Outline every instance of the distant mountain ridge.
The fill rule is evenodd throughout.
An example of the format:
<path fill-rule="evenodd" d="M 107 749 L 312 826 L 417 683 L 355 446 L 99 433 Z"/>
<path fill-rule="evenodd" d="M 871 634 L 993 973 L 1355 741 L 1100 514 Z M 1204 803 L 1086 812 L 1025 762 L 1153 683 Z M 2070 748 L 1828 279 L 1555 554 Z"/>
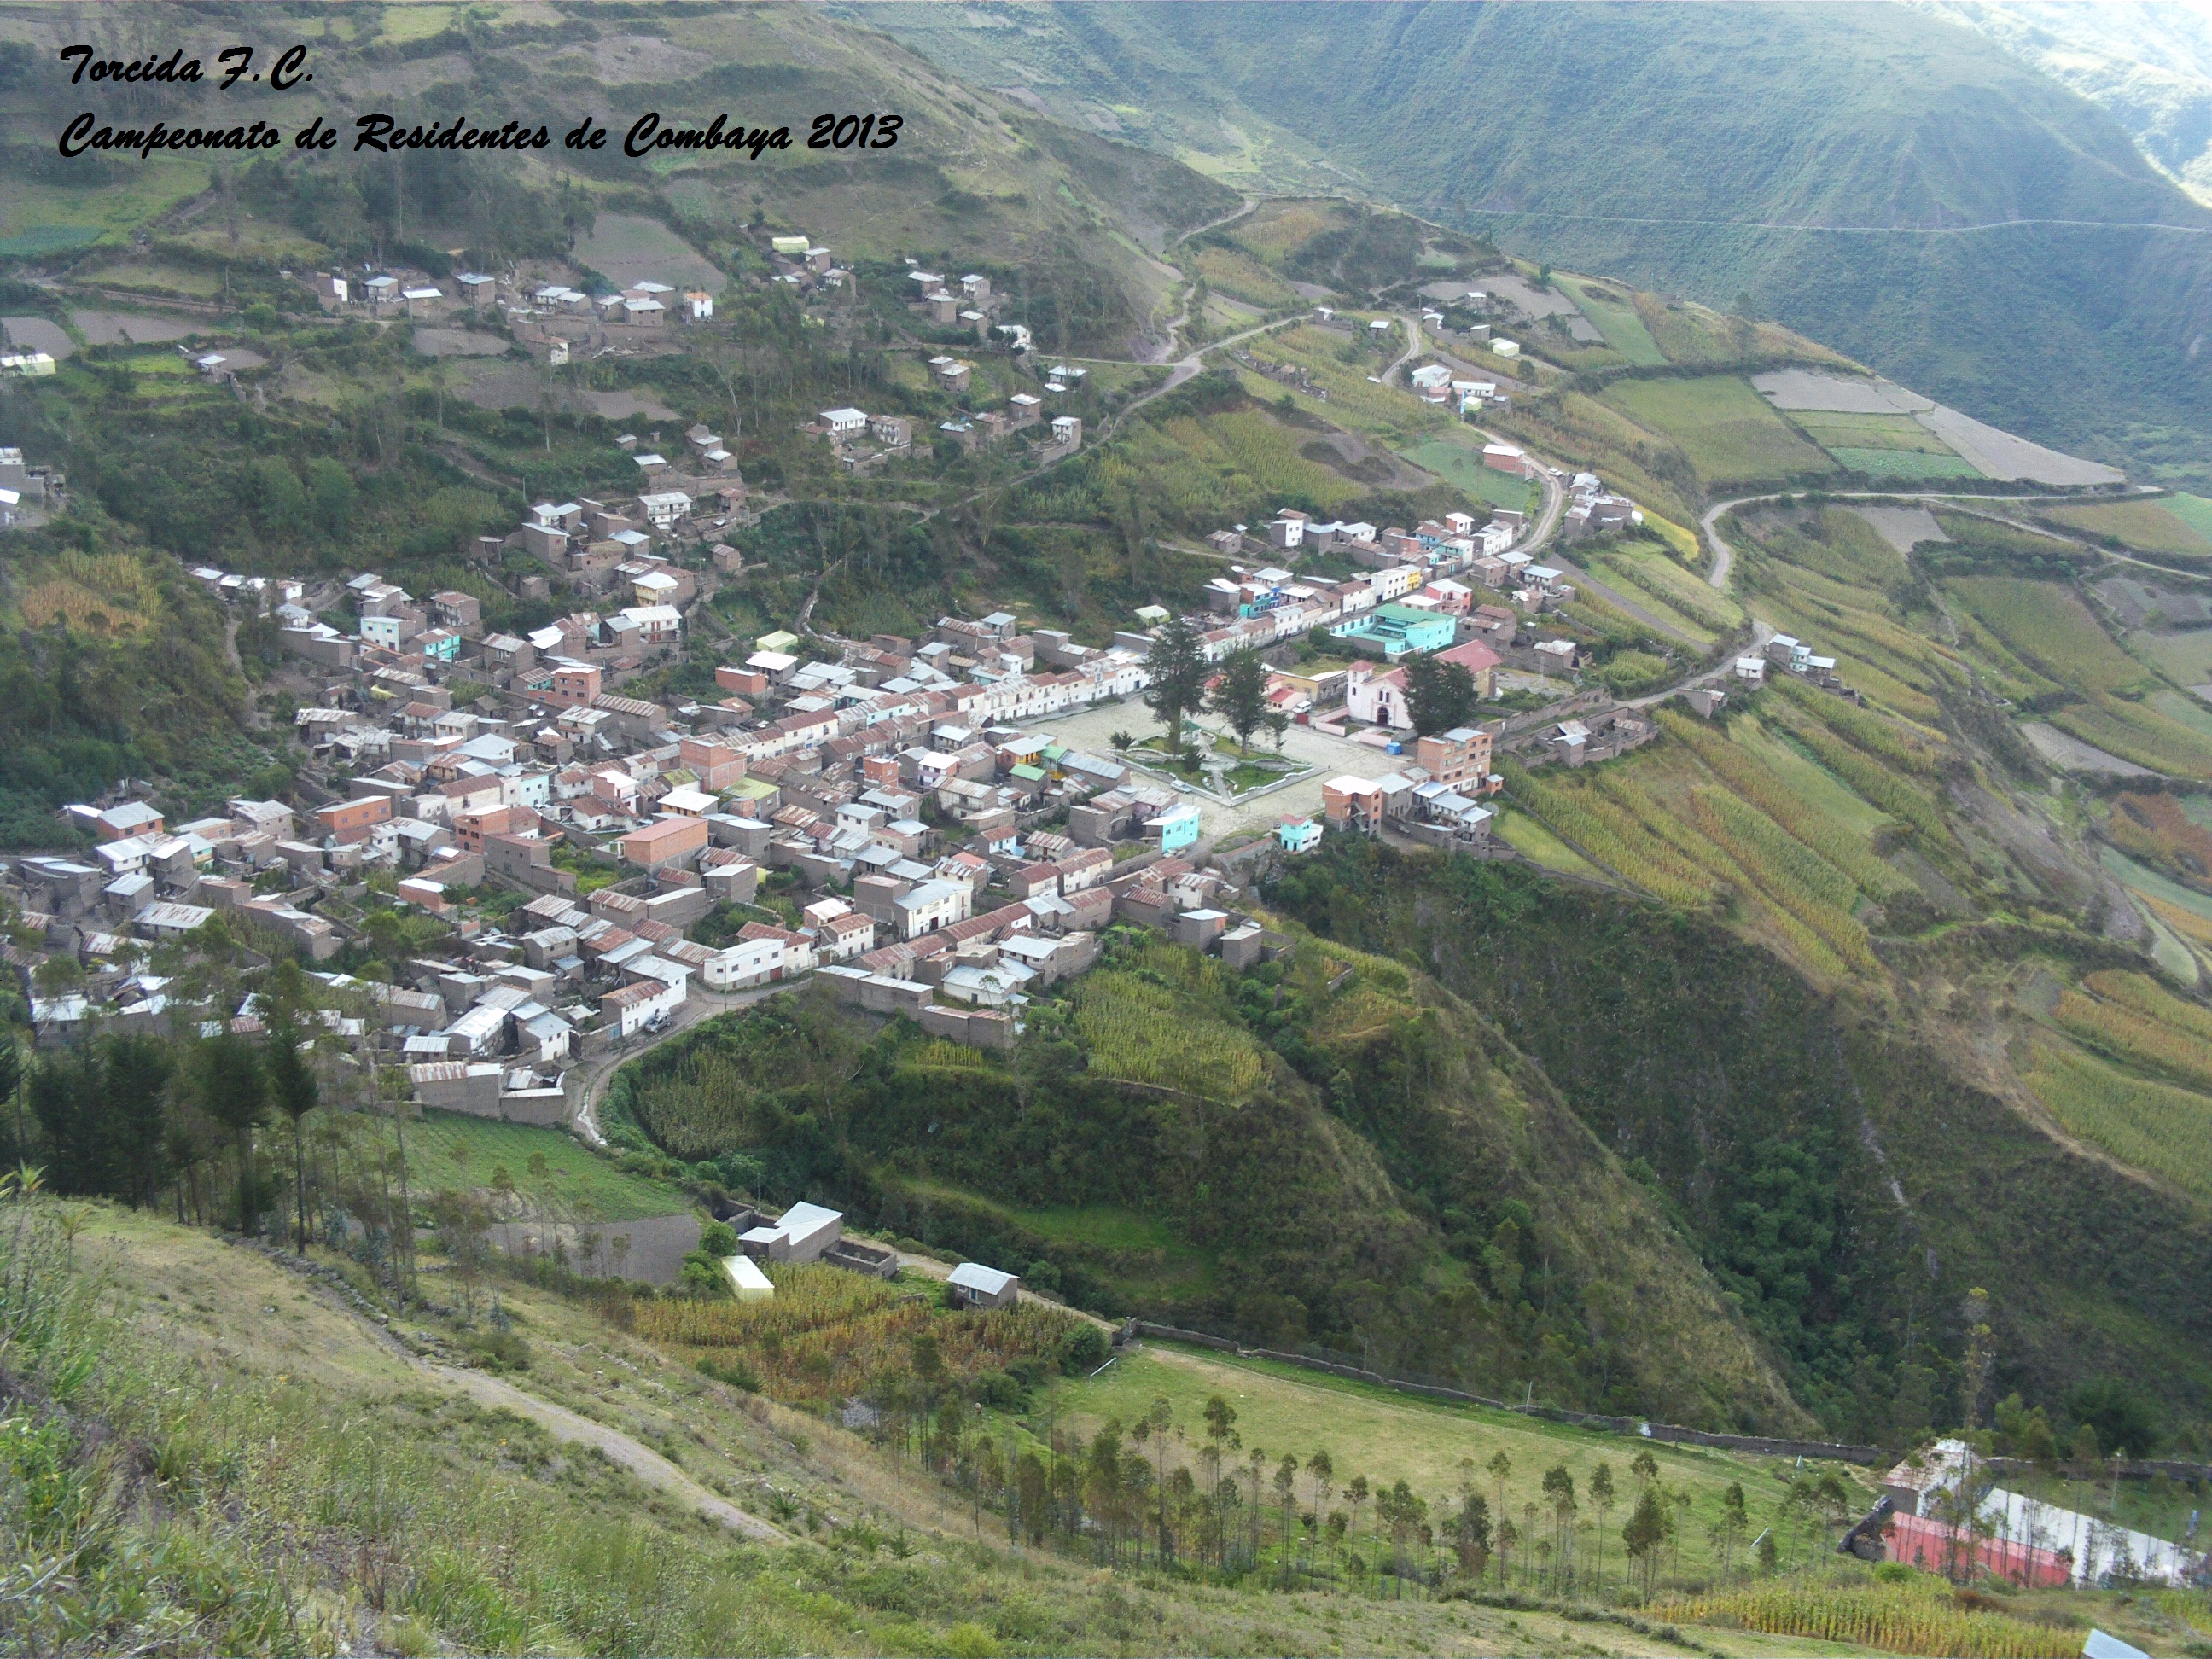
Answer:
<path fill-rule="evenodd" d="M 2054 3 L 2052 0 L 1915 0 L 1929 13 L 1974 29 L 2111 112 L 2149 161 L 2201 201 L 2212 205 L 2212 8 L 2197 0 L 2127 0 L 2123 3 Z"/>
<path fill-rule="evenodd" d="M 2212 483 L 2212 216 L 2152 167 L 2113 116 L 1968 29 L 1904 6 L 1278 5 L 935 8 L 892 3 L 866 8 L 866 17 L 973 80 L 1023 88 L 1058 114 L 1174 152 L 1200 170 L 1248 189 L 1312 189 L 1325 175 L 1461 228 L 1488 228 L 1514 251 L 1729 306 L 1746 294 L 1754 308 L 1990 422 L 2159 479 Z"/>

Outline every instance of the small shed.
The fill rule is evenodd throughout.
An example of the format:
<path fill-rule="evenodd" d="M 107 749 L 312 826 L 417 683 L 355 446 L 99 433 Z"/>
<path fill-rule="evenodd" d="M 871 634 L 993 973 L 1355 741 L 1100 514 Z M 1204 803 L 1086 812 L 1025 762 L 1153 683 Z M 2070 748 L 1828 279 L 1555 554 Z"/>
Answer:
<path fill-rule="evenodd" d="M 725 1258 L 722 1265 L 732 1283 L 737 1299 L 742 1303 L 764 1301 L 773 1298 L 775 1287 L 762 1268 L 749 1256 L 740 1255 Z"/>
<path fill-rule="evenodd" d="M 957 1267 L 948 1277 L 950 1300 L 955 1307 L 999 1307 L 1011 1304 L 1016 1300 L 1020 1283 L 1018 1277 L 978 1263 L 965 1262 Z"/>

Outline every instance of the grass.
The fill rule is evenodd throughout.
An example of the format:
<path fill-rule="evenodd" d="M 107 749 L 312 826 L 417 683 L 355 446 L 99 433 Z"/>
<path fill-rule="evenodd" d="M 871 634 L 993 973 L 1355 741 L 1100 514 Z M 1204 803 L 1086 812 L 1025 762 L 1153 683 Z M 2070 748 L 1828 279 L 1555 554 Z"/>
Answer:
<path fill-rule="evenodd" d="M 1524 811 L 1499 813 L 1495 828 L 1499 837 L 1539 866 L 1561 873 L 1601 880 L 1607 878 L 1603 872 L 1559 838 L 1537 818 Z"/>
<path fill-rule="evenodd" d="M 2023 1080 L 2069 1132 L 2101 1147 L 2124 1163 L 2165 1178 L 2203 1202 L 2212 1203 L 2212 1099 L 2188 1090 L 2135 1076 L 2068 1045 L 2039 1042 Z"/>
<path fill-rule="evenodd" d="M 1484 465 L 1478 450 L 1448 438 L 1432 438 L 1400 452 L 1407 460 L 1494 507 L 1534 514 L 1540 491 L 1532 481 L 1505 473 Z"/>
<path fill-rule="evenodd" d="M 1498 1491 L 1486 1465 L 1501 1451 L 1511 1464 L 1504 1488 L 1506 1513 L 1518 1523 L 1523 1504 L 1540 1500 L 1544 1470 L 1565 1464 L 1583 1495 L 1597 1462 L 1609 1462 L 1617 1487 L 1629 1496 L 1607 1521 L 1609 1577 L 1620 1574 L 1624 1559 L 1618 1531 L 1635 1498 L 1626 1465 L 1639 1449 L 1650 1449 L 1667 1489 L 1688 1493 L 1693 1501 L 1682 1551 L 1685 1570 L 1695 1571 L 1717 1563 L 1706 1532 L 1730 1483 L 1741 1484 L 1750 1502 L 1754 1533 L 1778 1512 L 1784 1489 L 1770 1471 L 1788 1464 L 1598 1435 L 1504 1412 L 1424 1401 L 1367 1384 L 1269 1362 L 1151 1343 L 1096 1378 L 1060 1385 L 1058 1413 L 1087 1426 L 1114 1417 L 1129 1424 L 1164 1398 L 1185 1437 L 1170 1461 L 1192 1462 L 1203 1439 L 1205 1403 L 1217 1394 L 1233 1408 L 1245 1455 L 1260 1448 L 1271 1465 L 1287 1452 L 1303 1460 L 1321 1449 L 1329 1452 L 1339 1491 L 1358 1474 L 1376 1488 L 1403 1480 L 1434 1508 L 1470 1478 L 1496 1510 Z"/>
<path fill-rule="evenodd" d="M 2095 540 L 2112 537 L 2131 550 L 2144 552 L 2212 556 L 2212 509 L 2197 515 L 2182 506 L 2184 499 L 2193 501 L 2197 499 L 2176 497 L 2165 500 L 2137 500 L 2046 509 L 2045 517 Z"/>
<path fill-rule="evenodd" d="M 1613 291 L 1590 281 L 1565 277 L 1555 274 L 1554 282 L 1573 297 L 1581 309 L 1600 330 L 1609 346 L 1630 364 L 1640 367 L 1662 366 L 1668 360 L 1632 304 L 1626 297 L 1614 298 Z"/>
<path fill-rule="evenodd" d="M 563 1132 L 435 1110 L 426 1112 L 408 1136 L 410 1190 L 418 1194 L 443 1188 L 489 1190 L 496 1185 L 496 1172 L 505 1170 L 527 1212 L 565 1218 L 584 1216 L 610 1221 L 632 1220 L 678 1212 L 690 1202 L 679 1188 L 624 1171 Z"/>
<path fill-rule="evenodd" d="M 1729 374 L 1693 379 L 1622 382 L 1607 390 L 1602 400 L 1680 447 L 1706 486 L 1820 474 L 1833 470 L 1826 457 L 1800 436 L 1743 380 Z"/>
<path fill-rule="evenodd" d="M 434 1370 L 325 1291 L 255 1252 L 131 1211 L 92 1205 L 68 1267 L 51 1221 L 27 1252 L 0 1205 L 0 1303 L 11 1395 L 0 1416 L 0 1536 L 20 1566 L 78 1564 L 57 1583 L 10 1597 L 10 1644 L 45 1650 L 494 1652 L 635 1653 L 1043 1654 L 1165 1645 L 1212 1652 L 1492 1651 L 1507 1644 L 1564 1651 L 1577 1627 L 1554 1616 L 1237 1589 L 1198 1590 L 1008 1547 L 965 1502 L 820 1416 L 738 1395 L 607 1323 L 594 1304 L 505 1282 L 500 1304 L 528 1352 L 500 1387 L 520 1389 L 521 1407 L 477 1402 L 458 1370 Z M 603 1425 L 673 1465 L 674 1486 L 650 1486 L 597 1449 L 558 1437 L 522 1411 L 553 1407 L 577 1433 Z M 396 1333 L 459 1363 L 483 1328 L 417 1307 L 392 1312 Z M 748 1544 L 691 1512 L 708 1492 L 782 1517 L 790 1543 Z M 28 1289 L 56 1316 L 27 1331 L 13 1317 Z M 1680 1646 L 1642 1640 L 1634 1651 L 1681 1652 Z"/>
<path fill-rule="evenodd" d="M 1957 455 L 1910 452 L 1889 447 L 1871 448 L 1830 445 L 1826 451 L 1840 467 L 1875 478 L 1915 482 L 1974 479 L 1984 476 L 1971 464 Z"/>
<path fill-rule="evenodd" d="M 2212 500 L 2184 492 L 2177 492 L 2165 500 L 2166 509 L 2200 537 L 2212 542 Z"/>

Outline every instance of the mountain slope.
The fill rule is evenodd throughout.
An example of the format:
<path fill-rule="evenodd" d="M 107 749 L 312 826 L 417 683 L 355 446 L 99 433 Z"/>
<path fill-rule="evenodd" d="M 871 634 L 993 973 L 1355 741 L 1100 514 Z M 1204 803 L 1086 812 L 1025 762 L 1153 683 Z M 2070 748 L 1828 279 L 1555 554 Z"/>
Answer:
<path fill-rule="evenodd" d="M 2052 1407 L 2099 1378 L 2143 1391 L 2180 1423 L 2200 1422 L 2212 1392 L 2212 1328 L 2196 1289 L 2212 1269 L 2212 1229 L 2197 1206 L 2063 1151 L 1942 1058 L 1956 1040 L 1940 1015 L 1943 974 L 1926 971 L 1893 1003 L 1863 988 L 1828 1001 L 1763 953 L 1691 918 L 1533 879 L 1514 870 L 1468 872 L 1444 860 L 1338 841 L 1324 858 L 1280 880 L 1275 897 L 1336 937 L 1419 959 L 1536 1059 L 1592 1133 L 1650 1185 L 1830 1431 L 1856 1439 L 1899 1444 L 1952 1416 L 1966 1335 L 1960 1311 L 1976 1286 L 1993 1292 L 1997 1338 L 1991 1400 L 2016 1389 Z"/>
<path fill-rule="evenodd" d="M 82 106 L 82 94 L 58 77 L 0 72 L 5 170 L 21 183 L 0 191 L 0 254 L 127 247 L 140 232 L 227 257 L 301 265 L 337 254 L 434 260 L 457 244 L 486 262 L 568 252 L 570 236 L 622 258 L 624 240 L 646 252 L 636 216 L 664 220 L 696 246 L 671 255 L 704 278 L 742 226 L 765 222 L 827 241 L 842 260 L 891 260 L 899 252 L 1022 270 L 1031 290 L 1078 313 L 1066 341 L 1040 325 L 1040 344 L 1125 351 L 1176 277 L 1152 256 L 1167 239 L 1237 207 L 1236 193 L 1161 155 L 1057 125 L 963 83 L 890 37 L 798 7 L 772 4 L 717 10 L 647 8 L 450 15 L 445 7 L 394 8 L 380 22 L 325 30 L 313 42 L 314 82 L 289 93 L 283 119 L 302 125 L 317 112 L 349 134 L 356 115 L 381 109 L 402 125 L 501 113 L 547 126 L 557 142 L 543 154 L 505 158 L 495 169 L 469 154 L 409 152 L 399 161 L 341 149 L 311 162 L 280 151 L 292 198 L 271 220 L 268 160 L 255 166 L 244 219 L 225 193 L 203 194 L 206 172 L 125 192 L 119 173 L 95 160 L 57 174 L 45 139 Z M 787 149 L 671 149 L 634 159 L 620 148 L 632 124 L 651 112 L 670 130 L 711 123 L 791 129 Z M 0 8 L 0 64 L 48 58 L 76 26 L 33 7 Z M 895 142 L 842 150 L 809 147 L 816 116 L 897 113 Z M 237 35 L 270 58 L 301 31 L 273 10 L 240 19 Z M 133 97 L 168 118 L 204 117 L 208 94 L 155 87 Z M 556 140 L 588 111 L 613 135 L 601 151 L 565 150 Z M 592 242 L 593 218 L 618 212 L 625 222 Z M 212 58 L 205 35 L 189 31 L 184 41 Z M 111 95 L 95 108 L 131 108 Z"/>
<path fill-rule="evenodd" d="M 2212 216 L 2151 168 L 2109 115 L 1969 32 L 1899 7 L 1362 7 L 1328 5 L 1024 9 L 1024 30 L 951 29 L 933 8 L 872 7 L 868 15 L 965 74 L 1000 85 L 1044 62 L 1069 112 L 1132 104 L 1153 81 L 1168 114 L 1139 135 L 1234 181 L 1306 185 L 1314 174 L 1255 140 L 1232 153 L 1221 131 L 1301 132 L 1369 190 L 1453 225 L 1490 228 L 1515 250 L 1728 305 L 1747 291 L 1753 307 L 1981 418 L 2154 474 L 2201 477 L 2212 414 L 2212 235 L 2131 228 L 2144 222 L 2212 228 Z"/>
<path fill-rule="evenodd" d="M 2109 112 L 2154 166 L 2205 202 L 2212 203 L 2212 9 L 2188 3 L 2111 3 L 2090 6 L 2048 3 L 2048 0 L 1921 0 L 1927 10 L 1984 34 L 2020 59 L 2051 76 Z"/>
<path fill-rule="evenodd" d="M 1073 989 L 1069 1006 L 1033 1006 L 1030 1038 L 1012 1061 L 923 1040 L 906 1021 L 874 1034 L 837 1015 L 820 993 L 706 1023 L 623 1068 L 604 1118 L 616 1140 L 693 1160 L 736 1150 L 759 1162 L 769 1195 L 835 1201 L 862 1224 L 1048 1274 L 1092 1312 L 1163 1319 L 1291 1349 L 1310 1342 L 1388 1370 L 1449 1377 L 1494 1398 L 1532 1386 L 1541 1399 L 1722 1427 L 1755 1423 L 1784 1433 L 1807 1424 L 1760 1344 L 1647 1194 L 1626 1176 L 1543 1077 L 1462 1003 L 1391 962 L 1310 939 L 1288 961 L 1241 977 L 1182 947 L 1123 937 Z"/>

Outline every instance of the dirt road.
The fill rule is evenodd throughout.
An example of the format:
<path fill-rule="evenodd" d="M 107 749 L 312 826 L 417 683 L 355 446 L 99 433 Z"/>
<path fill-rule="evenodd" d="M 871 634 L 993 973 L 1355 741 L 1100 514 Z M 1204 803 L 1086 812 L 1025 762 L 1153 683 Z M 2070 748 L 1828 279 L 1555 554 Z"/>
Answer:
<path fill-rule="evenodd" d="M 760 1543 L 787 1543 L 791 1540 L 775 1526 L 703 1487 L 669 1460 L 627 1435 L 539 1397 L 489 1373 L 425 1363 L 424 1370 L 486 1406 L 507 1409 L 538 1423 L 561 1441 L 593 1447 L 640 1479 L 740 1534 Z"/>

